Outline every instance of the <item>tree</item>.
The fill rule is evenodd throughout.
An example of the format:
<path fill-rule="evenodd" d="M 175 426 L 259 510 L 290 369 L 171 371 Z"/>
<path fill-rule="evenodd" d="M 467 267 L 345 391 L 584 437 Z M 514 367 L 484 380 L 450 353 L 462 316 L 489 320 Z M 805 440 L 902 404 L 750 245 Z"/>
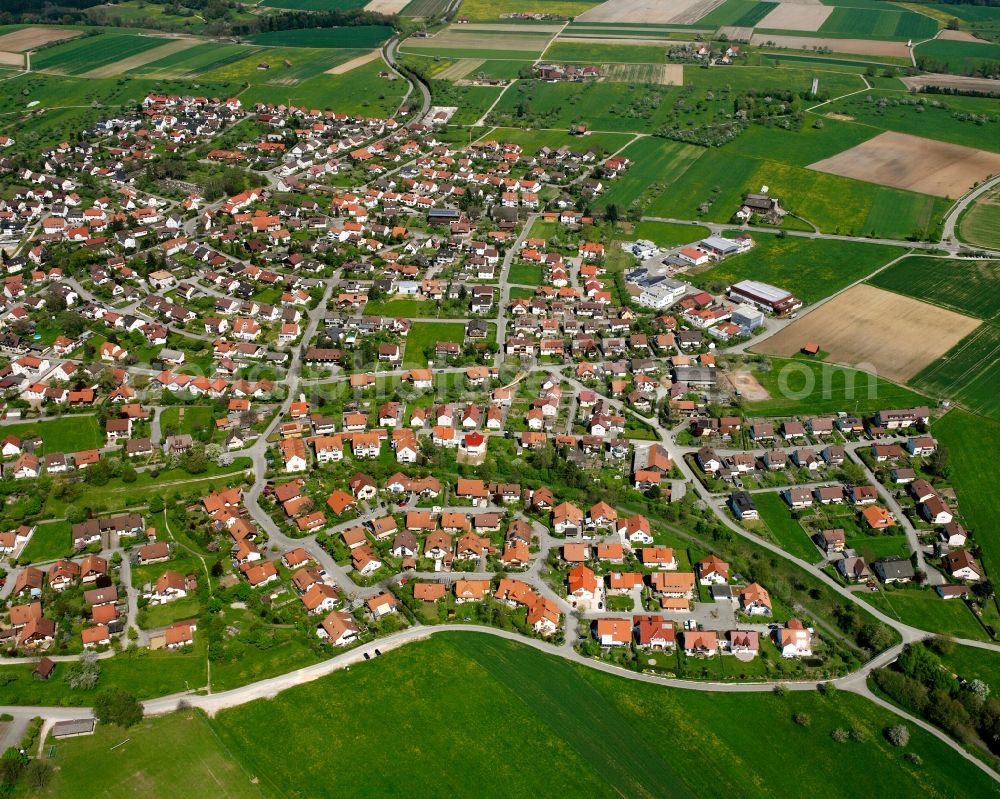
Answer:
<path fill-rule="evenodd" d="M 841 475 L 845 482 L 853 486 L 864 485 L 867 481 L 863 467 L 859 464 L 853 461 L 845 460 L 841 468 Z"/>
<path fill-rule="evenodd" d="M 890 629 L 883 624 L 876 622 L 871 622 L 863 626 L 858 634 L 858 641 L 861 645 L 874 651 L 880 651 L 885 649 L 892 644 L 893 637 Z"/>
<path fill-rule="evenodd" d="M 899 747 L 904 747 L 908 744 L 910 737 L 910 732 L 907 726 L 900 724 L 888 727 L 884 731 L 885 738 L 893 745 Z"/>
<path fill-rule="evenodd" d="M 95 697 L 94 706 L 95 715 L 102 724 L 113 724 L 127 728 L 140 722 L 143 716 L 143 708 L 137 699 L 130 693 L 120 688 L 110 688 L 101 692 Z"/>
<path fill-rule="evenodd" d="M 37 791 L 46 787 L 51 779 L 54 770 L 51 764 L 42 760 L 36 758 L 31 760 L 28 764 L 24 772 L 24 777 L 27 785 Z"/>
<path fill-rule="evenodd" d="M 935 451 L 929 457 L 927 463 L 928 468 L 936 475 L 945 479 L 950 473 L 949 461 L 950 457 L 947 447 L 939 445 Z"/>
<path fill-rule="evenodd" d="M 64 681 L 71 690 L 91 690 L 97 685 L 100 674 L 100 666 L 93 653 L 85 653 L 80 660 L 69 665 L 64 676 Z"/>

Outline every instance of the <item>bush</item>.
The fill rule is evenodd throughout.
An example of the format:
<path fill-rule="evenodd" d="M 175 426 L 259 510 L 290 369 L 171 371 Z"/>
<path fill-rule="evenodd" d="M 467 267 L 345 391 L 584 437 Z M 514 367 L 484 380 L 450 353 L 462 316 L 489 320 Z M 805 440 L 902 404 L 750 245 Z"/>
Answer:
<path fill-rule="evenodd" d="M 908 752 L 904 754 L 904 758 L 908 761 L 917 766 L 922 765 L 922 758 L 917 754 L 912 752 Z"/>
<path fill-rule="evenodd" d="M 908 743 L 910 739 L 910 733 L 909 728 L 901 724 L 888 727 L 884 731 L 884 735 L 887 741 L 894 746 L 901 747 L 905 747 Z"/>
<path fill-rule="evenodd" d="M 131 693 L 119 688 L 110 688 L 98 694 L 94 703 L 94 709 L 95 715 L 101 723 L 112 724 L 127 728 L 140 722 L 143 716 L 143 707 Z"/>
<path fill-rule="evenodd" d="M 54 772 L 53 767 L 47 762 L 37 759 L 33 759 L 27 766 L 24 772 L 24 777 L 26 782 L 29 787 L 35 790 L 41 790 L 47 786 Z"/>
<path fill-rule="evenodd" d="M 808 714 L 802 713 L 795 713 L 793 716 L 794 723 L 800 726 L 805 727 L 809 727 L 811 723 L 811 718 Z"/>
<path fill-rule="evenodd" d="M 831 733 L 831 738 L 838 743 L 842 743 L 847 741 L 850 737 L 848 731 L 842 728 L 837 727 Z"/>

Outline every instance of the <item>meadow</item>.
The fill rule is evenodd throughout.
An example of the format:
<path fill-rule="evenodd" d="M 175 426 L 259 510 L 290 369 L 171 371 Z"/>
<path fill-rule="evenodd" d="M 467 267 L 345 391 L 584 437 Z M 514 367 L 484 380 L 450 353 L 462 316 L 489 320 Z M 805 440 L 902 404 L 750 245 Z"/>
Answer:
<path fill-rule="evenodd" d="M 663 248 L 672 247 L 697 241 L 710 235 L 710 229 L 701 226 L 647 221 L 641 221 L 636 225 L 633 233 L 630 238 L 650 240 L 658 246 Z"/>
<path fill-rule="evenodd" d="M 801 358 L 788 359 L 771 357 L 768 370 L 754 369 L 754 375 L 771 397 L 767 400 L 746 403 L 752 414 L 771 416 L 794 416 L 802 414 L 832 413 L 842 411 L 854 414 L 867 414 L 884 407 L 912 407 L 934 403 L 912 389 L 903 387 L 862 371 Z"/>
<path fill-rule="evenodd" d="M 456 17 L 465 17 L 474 22 L 501 21 L 501 14 L 520 12 L 558 15 L 570 18 L 577 16 L 592 7 L 598 4 L 599 0 L 499 0 L 462 0 Z"/>
<path fill-rule="evenodd" d="M 267 84 L 287 90 L 310 78 L 322 76 L 325 71 L 364 53 L 362 50 L 312 48 L 285 47 L 243 48 L 244 58 L 231 58 L 229 53 L 210 69 L 206 69 L 203 75 L 206 79 L 244 82 L 251 84 Z M 258 67 L 264 64 L 268 65 L 267 70 Z"/>
<path fill-rule="evenodd" d="M 105 438 L 97 422 L 97 417 L 93 415 L 65 416 L 50 420 L 6 425 L 2 428 L 4 437 L 12 435 L 22 440 L 39 436 L 43 443 L 43 452 L 61 452 L 68 453 L 97 448 L 103 446 Z"/>
<path fill-rule="evenodd" d="M 541 267 L 534 264 L 526 263 L 515 263 L 510 266 L 507 283 L 528 286 L 537 286 L 541 285 L 543 276 L 543 271 Z"/>
<path fill-rule="evenodd" d="M 693 168 L 705 151 L 701 148 L 674 141 L 670 141 L 654 137 L 648 137 L 637 140 L 622 151 L 621 155 L 628 157 L 633 162 L 623 175 L 610 182 L 607 190 L 598 196 L 594 203 L 595 207 L 602 208 L 614 204 L 623 212 L 650 191 L 655 191 L 654 184 L 670 185 L 681 175 Z"/>
<path fill-rule="evenodd" d="M 808 304 L 818 301 L 861 279 L 903 253 L 901 248 L 859 242 L 803 238 L 792 236 L 782 238 L 769 234 L 754 233 L 755 246 L 747 253 L 730 257 L 692 278 L 692 282 L 703 287 L 717 283 L 729 284 L 745 279 L 760 280 L 786 289 Z"/>
<path fill-rule="evenodd" d="M 991 248 L 1000 248 L 1000 192 L 992 192 L 989 197 L 979 199 L 974 204 L 961 218 L 959 227 L 962 240 L 975 246 Z"/>
<path fill-rule="evenodd" d="M 251 35 L 246 39 L 256 44 L 284 47 L 331 48 L 348 48 L 369 50 L 379 45 L 392 36 L 393 30 L 389 26 L 369 25 L 360 26 L 329 28 L 311 28 L 264 32 Z"/>
<path fill-rule="evenodd" d="M 821 128 L 814 127 L 815 119 L 807 116 L 800 127 L 788 129 L 776 126 L 752 125 L 740 137 L 725 147 L 743 155 L 764 160 L 768 159 L 783 163 L 802 167 L 851 148 L 877 135 L 877 131 L 863 125 L 832 119 L 823 119 Z"/>
<path fill-rule="evenodd" d="M 996 391 L 1000 381 L 1000 326 L 988 321 L 964 338 L 948 352 L 916 374 L 910 382 L 914 386 L 934 395 L 947 397 L 956 401 L 968 410 L 1000 420 L 1000 394 Z"/>
<path fill-rule="evenodd" d="M 221 741 L 260 781 L 264 791 L 292 798 L 321 795 L 467 795 L 473 785 L 477 796 L 668 796 L 679 799 L 701 795 L 706 772 L 712 775 L 713 790 L 745 797 L 785 797 L 825 791 L 846 758 L 866 779 L 838 783 L 838 795 L 848 798 L 913 791 L 935 798 L 991 790 L 989 779 L 928 733 L 914 727 L 908 748 L 924 760 L 919 770 L 908 765 L 880 734 L 898 718 L 856 696 L 841 693 L 825 698 L 814 692 L 776 696 L 770 693 L 739 695 L 674 691 L 628 681 L 548 656 L 518 644 L 477 635 L 446 633 L 287 692 L 274 699 L 223 711 L 211 723 Z M 405 768 L 356 769 L 328 767 L 379 745 L 392 737 L 394 761 Z M 829 733 L 837 726 L 864 730 L 865 743 L 837 744 Z M 778 770 L 757 751 L 796 751 Z M 276 748 L 260 744 L 271 729 L 283 729 L 286 745 Z M 794 713 L 808 713 L 812 724 L 805 727 L 792 722 Z M 153 746 L 150 739 L 137 738 L 136 746 Z M 657 729 L 671 729 L 671 735 L 650 734 Z"/>
<path fill-rule="evenodd" d="M 32 67 L 36 69 L 56 71 L 72 75 L 84 73 L 115 62 L 124 60 L 139 53 L 171 43 L 174 39 L 118 33 L 102 33 L 94 36 L 78 38 L 43 50 L 32 57 Z"/>
<path fill-rule="evenodd" d="M 924 256 L 910 256 L 880 272 L 867 281 L 875 286 L 983 319 L 1000 319 L 1000 261 L 979 261 L 957 260 Z"/>
<path fill-rule="evenodd" d="M 912 624 L 930 632 L 978 640 L 989 640 L 988 636 L 967 605 L 960 601 L 943 601 L 931 588 L 896 588 L 892 589 L 881 589 L 877 592 L 859 592 L 857 596 L 887 614 L 905 623 Z"/>
<path fill-rule="evenodd" d="M 584 152 L 591 149 L 604 155 L 608 155 L 619 150 L 628 143 L 632 137 L 627 134 L 603 132 L 591 132 L 584 136 L 571 135 L 567 130 L 555 129 L 535 129 L 529 130 L 505 127 L 496 127 L 489 130 L 476 140 L 481 141 L 492 140 L 520 145 L 526 153 L 535 154 L 543 147 L 557 149 L 563 146 L 569 147 L 575 151 Z"/>
<path fill-rule="evenodd" d="M 22 552 L 19 560 L 35 563 L 51 560 L 73 554 L 74 550 L 71 534 L 71 524 L 67 521 L 53 521 L 37 524 L 36 529 L 27 545 Z"/>
<path fill-rule="evenodd" d="M 263 102 L 300 104 L 347 114 L 361 114 L 373 116 L 391 116 L 396 112 L 407 89 L 406 81 L 379 77 L 378 73 L 384 69 L 382 61 L 365 64 L 345 73 L 336 75 L 320 74 L 291 86 L 274 83 L 253 83 L 239 96 L 244 104 Z M 337 60 L 347 60 L 357 54 L 353 51 L 341 50 L 336 52 L 345 57 Z"/>
<path fill-rule="evenodd" d="M 996 580 L 1000 572 L 1000 526 L 995 522 L 1000 516 L 1000 482 L 992 457 L 1000 445 L 1000 421 L 978 417 L 964 411 L 955 409 L 933 424 L 934 437 L 950 452 L 951 473 L 950 478 L 959 500 L 959 510 L 966 527 L 973 532 L 982 551 L 982 561 L 990 577 Z"/>
<path fill-rule="evenodd" d="M 810 539 L 807 533 L 796 519 L 792 518 L 788 505 L 781 497 L 780 492 L 768 491 L 753 494 L 753 500 L 761 518 L 771 535 L 772 539 L 788 553 L 807 562 L 816 562 L 821 558 L 821 554 Z"/>
<path fill-rule="evenodd" d="M 414 322 L 407 337 L 403 358 L 403 366 L 408 367 L 423 367 L 427 366 L 428 357 L 426 351 L 429 347 L 433 347 L 438 341 L 447 341 L 456 342 L 461 346 L 464 340 L 464 333 L 465 327 L 463 323 L 433 322 Z M 434 359 L 433 352 L 430 357 Z"/>
<path fill-rule="evenodd" d="M 544 60 L 559 63 L 572 62 L 594 64 L 619 63 L 641 63 L 662 64 L 667 63 L 665 41 L 663 46 L 571 42 L 554 40 L 544 52 Z"/>
<path fill-rule="evenodd" d="M 934 40 L 918 45 L 915 50 L 918 66 L 928 71 L 946 71 L 958 74 L 982 74 L 988 77 L 996 76 L 1000 59 L 1000 43 L 973 42 L 941 40 Z"/>

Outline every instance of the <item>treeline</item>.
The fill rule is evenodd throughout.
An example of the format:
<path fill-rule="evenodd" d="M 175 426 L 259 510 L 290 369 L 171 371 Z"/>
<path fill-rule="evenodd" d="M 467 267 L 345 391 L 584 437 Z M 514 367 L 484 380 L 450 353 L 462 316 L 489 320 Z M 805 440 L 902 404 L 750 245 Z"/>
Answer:
<path fill-rule="evenodd" d="M 334 10 L 318 12 L 294 11 L 290 10 L 277 14 L 260 16 L 251 20 L 233 21 L 229 26 L 231 34 L 238 36 L 244 36 L 266 32 L 318 28 L 347 27 L 377 25 L 386 25 L 398 30 L 399 26 L 398 17 L 367 11 L 362 8 L 345 10 Z"/>
<path fill-rule="evenodd" d="M 929 0 L 912 0 L 914 2 L 926 5 L 965 5 L 987 7 L 1000 7 L 1000 0 L 933 0 L 933 3 Z"/>
<path fill-rule="evenodd" d="M 946 60 L 940 60 L 933 57 L 917 55 L 917 68 L 923 71 L 935 73 L 947 73 L 972 77 L 996 78 L 1000 77 L 1000 61 L 990 61 L 984 60 L 975 62 L 970 67 Z"/>
<path fill-rule="evenodd" d="M 975 744 L 980 741 L 995 753 L 1000 752 L 1000 701 L 991 695 L 991 686 L 978 679 L 965 680 L 959 675 L 954 674 L 943 659 L 954 651 L 956 644 L 949 639 L 937 638 L 906 646 L 893 666 L 873 671 L 873 677 L 879 688 L 901 706 L 923 717 L 964 743 Z"/>

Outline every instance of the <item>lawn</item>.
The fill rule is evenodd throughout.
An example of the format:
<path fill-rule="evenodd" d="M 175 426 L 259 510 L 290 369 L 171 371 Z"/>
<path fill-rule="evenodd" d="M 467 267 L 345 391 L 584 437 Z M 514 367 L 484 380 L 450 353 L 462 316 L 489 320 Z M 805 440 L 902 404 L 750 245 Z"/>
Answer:
<path fill-rule="evenodd" d="M 414 322 L 408 334 L 403 359 L 403 365 L 407 367 L 423 367 L 427 366 L 428 357 L 426 351 L 440 341 L 452 341 L 461 345 L 464 340 L 465 325 L 461 323 L 435 322 Z M 434 359 L 433 351 L 430 357 Z"/>
<path fill-rule="evenodd" d="M 924 396 L 914 391 L 861 371 L 804 359 L 770 358 L 770 371 L 754 371 L 758 380 L 771 396 L 768 400 L 746 403 L 752 414 L 771 416 L 788 416 L 845 411 L 856 414 L 867 414 L 881 408 L 904 407 L 933 404 Z"/>
<path fill-rule="evenodd" d="M 1000 574 L 1000 526 L 997 522 L 1000 517 L 1000 480 L 992 456 L 1000 445 L 1000 422 L 977 417 L 960 410 L 952 410 L 933 425 L 933 433 L 938 442 L 950 451 L 951 479 L 959 501 L 958 509 L 966 527 L 974 533 L 976 542 L 982 549 L 982 561 L 988 573 L 995 582 Z"/>
<path fill-rule="evenodd" d="M 833 780 L 844 799 L 882 794 L 900 796 L 916 792 L 926 796 L 987 795 L 993 787 L 988 778 L 932 736 L 913 726 L 909 749 L 924 760 L 917 770 L 881 737 L 881 730 L 898 718 L 858 697 L 840 693 L 827 699 L 813 692 L 778 697 L 769 693 L 748 695 L 675 691 L 624 680 L 548 656 L 518 644 L 472 634 L 440 634 L 367 663 L 290 690 L 276 698 L 223 711 L 211 722 L 225 747 L 261 778 L 264 791 L 291 798 L 324 795 L 505 796 L 669 796 L 675 799 L 705 795 L 704 774 L 711 774 L 712 793 L 744 797 L 826 795 Z M 406 767 L 362 770 L 329 767 L 375 747 L 390 737 L 394 761 Z M 864 743 L 836 744 L 829 735 L 833 728 L 859 726 L 868 736 Z M 866 779 L 842 781 L 838 777 L 845 760 Z M 759 752 L 796 752 L 777 768 Z M 275 748 L 264 743 L 275 728 L 283 731 L 285 745 Z M 808 713 L 812 724 L 802 727 L 791 720 L 795 713 Z M 101 760 L 90 760 L 93 768 L 102 769 Z"/>
<path fill-rule="evenodd" d="M 894 535 L 847 537 L 845 546 L 854 550 L 869 563 L 882 558 L 894 556 L 909 557 L 911 552 L 906 534 L 902 535 Z"/>
<path fill-rule="evenodd" d="M 804 238 L 790 236 L 783 238 L 774 235 L 754 233 L 756 245 L 747 253 L 731 257 L 694 277 L 691 282 L 703 287 L 713 284 L 729 284 L 746 279 L 758 280 L 778 286 L 794 294 L 808 304 L 822 299 L 859 280 L 905 252 L 901 248 L 857 242 Z"/>
<path fill-rule="evenodd" d="M 966 605 L 961 600 L 943 600 L 931 588 L 899 588 L 873 592 L 860 592 L 856 595 L 887 614 L 901 621 L 931 632 L 979 640 L 990 640 L 983 628 Z"/>
<path fill-rule="evenodd" d="M 369 25 L 363 26 L 324 28 L 309 28 L 262 32 L 247 37 L 248 41 L 257 44 L 284 47 L 328 48 L 348 48 L 371 49 L 378 46 L 394 33 L 390 26 Z"/>
<path fill-rule="evenodd" d="M 57 559 L 64 556 L 75 554 L 71 536 L 71 524 L 67 521 L 55 521 L 38 524 L 35 531 L 18 560 L 35 563 Z"/>
<path fill-rule="evenodd" d="M 912 385 L 936 395 L 953 399 L 970 411 L 1000 420 L 1000 394 L 996 391 L 1000 382 L 1000 326 L 994 322 L 988 322 L 981 325 L 942 356 L 917 373 L 910 381 Z"/>
<path fill-rule="evenodd" d="M 161 605 L 151 605 L 140 610 L 138 622 L 140 628 L 150 630 L 166 626 L 175 622 L 198 617 L 202 611 L 202 607 L 197 597 L 189 596 Z"/>
<path fill-rule="evenodd" d="M 645 221 L 641 221 L 635 227 L 632 238 L 648 240 L 662 248 L 669 248 L 697 241 L 710 235 L 710 230 L 702 226 Z"/>
<path fill-rule="evenodd" d="M 209 435 L 214 431 L 213 406 L 176 406 L 166 408 L 160 412 L 160 422 L 162 435 L 164 436 L 181 433 L 196 434 L 208 431 Z M 196 435 L 197 438 L 205 438 L 204 434 L 200 436 Z"/>
<path fill-rule="evenodd" d="M 958 260 L 925 256 L 911 256 L 900 261 L 867 281 L 878 287 L 950 309 L 971 316 L 984 319 L 1000 319 L 1000 261 L 980 261 Z"/>
<path fill-rule="evenodd" d="M 3 426 L 0 430 L 3 437 L 10 435 L 23 439 L 39 436 L 43 442 L 44 452 L 61 452 L 68 453 L 97 448 L 104 445 L 105 438 L 98 426 L 97 417 L 93 415 L 65 416 L 47 421 L 28 422 Z"/>
<path fill-rule="evenodd" d="M 100 725 L 94 735 L 54 741 L 51 763 L 56 769 L 50 785 L 33 796 L 66 799 L 147 799 L 154 796 L 211 796 L 220 799 L 259 799 L 268 795 L 219 739 L 204 714 L 192 710 L 149 719 L 132 730 Z M 94 778 L 94 763 L 107 759 L 99 781 Z"/>
<path fill-rule="evenodd" d="M 516 263 L 511 265 L 508 276 L 508 282 L 512 284 L 517 284 L 527 286 L 537 286 L 541 284 L 543 276 L 543 271 L 541 267 L 534 264 L 526 263 Z"/>
<path fill-rule="evenodd" d="M 788 505 L 781 497 L 780 492 L 769 491 L 754 493 L 753 500 L 774 541 L 790 554 L 811 563 L 820 560 L 821 554 L 810 539 L 808 534 L 796 520 L 792 518 Z"/>

